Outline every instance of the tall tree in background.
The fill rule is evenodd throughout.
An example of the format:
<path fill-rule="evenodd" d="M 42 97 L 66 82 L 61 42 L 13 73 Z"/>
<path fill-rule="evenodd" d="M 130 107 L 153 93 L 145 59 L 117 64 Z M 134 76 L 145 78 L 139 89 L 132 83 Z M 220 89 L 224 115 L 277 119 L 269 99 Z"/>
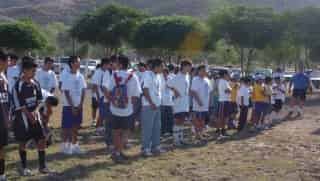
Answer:
<path fill-rule="evenodd" d="M 146 14 L 137 10 L 131 8 L 118 5 L 109 5 L 98 9 L 85 15 L 79 20 L 74 25 L 71 30 L 71 35 L 80 41 L 84 42 L 88 42 L 94 44 L 99 44 L 110 50 L 117 51 L 121 47 L 123 43 L 126 43 L 130 41 L 133 33 L 139 22 L 147 16 Z"/>

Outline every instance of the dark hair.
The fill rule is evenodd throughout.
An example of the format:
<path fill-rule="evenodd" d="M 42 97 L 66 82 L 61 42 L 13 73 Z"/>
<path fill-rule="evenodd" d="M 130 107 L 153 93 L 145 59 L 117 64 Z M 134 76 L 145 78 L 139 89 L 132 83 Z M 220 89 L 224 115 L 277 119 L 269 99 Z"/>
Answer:
<path fill-rule="evenodd" d="M 110 60 L 111 62 L 115 62 L 119 60 L 117 59 L 120 58 L 116 55 L 112 55 L 111 57 L 110 55 Z"/>
<path fill-rule="evenodd" d="M 2 61 L 6 61 L 7 59 L 7 55 L 5 53 L 1 52 L 0 53 L 0 60 Z"/>
<path fill-rule="evenodd" d="M 20 58 L 15 54 L 11 53 L 7 55 L 11 58 L 9 59 L 17 60 Z"/>
<path fill-rule="evenodd" d="M 219 76 L 222 78 L 226 75 L 228 75 L 229 74 L 227 70 L 220 70 L 219 72 Z"/>
<path fill-rule="evenodd" d="M 183 70 L 184 67 L 187 66 L 192 66 L 192 64 L 190 60 L 183 60 L 180 65 L 180 69 Z"/>
<path fill-rule="evenodd" d="M 121 55 L 123 56 L 119 56 L 118 58 L 118 62 L 122 67 L 122 69 L 128 69 L 129 67 L 130 61 L 128 57 Z"/>
<path fill-rule="evenodd" d="M 99 69 L 101 66 L 101 64 L 97 64 L 96 67 L 96 69 Z"/>
<path fill-rule="evenodd" d="M 58 105 L 59 103 L 59 101 L 57 97 L 53 96 L 49 96 L 47 97 L 45 102 L 52 106 L 54 106 L 54 107 Z"/>
<path fill-rule="evenodd" d="M 153 59 L 151 65 L 152 66 L 149 68 L 154 69 L 157 67 L 161 66 L 163 63 L 164 62 L 160 59 Z"/>
<path fill-rule="evenodd" d="M 153 61 L 155 59 L 150 59 L 146 61 L 146 67 L 147 65 L 150 69 L 152 67 Z"/>
<path fill-rule="evenodd" d="M 46 57 L 44 61 L 45 65 L 46 64 L 50 62 L 54 62 L 54 60 L 50 57 Z"/>
<path fill-rule="evenodd" d="M 32 57 L 26 56 L 22 58 L 22 70 L 29 70 L 33 68 L 37 68 L 37 64 L 36 64 L 34 59 Z"/>
<path fill-rule="evenodd" d="M 174 71 L 175 68 L 173 64 L 169 64 L 167 67 L 169 71 Z"/>
<path fill-rule="evenodd" d="M 109 58 L 102 58 L 101 61 L 101 67 L 106 64 L 110 64 L 110 62 L 111 62 Z"/>
<path fill-rule="evenodd" d="M 68 64 L 70 68 L 72 68 L 72 64 L 75 62 L 77 62 L 75 61 L 81 57 L 78 56 L 70 56 L 69 59 Z"/>
<path fill-rule="evenodd" d="M 204 69 L 206 70 L 206 66 L 204 65 L 199 65 L 197 69 L 198 74 L 202 69 Z"/>
<path fill-rule="evenodd" d="M 272 82 L 272 78 L 268 76 L 268 77 L 265 78 L 265 82 L 268 83 Z"/>
<path fill-rule="evenodd" d="M 247 77 L 242 77 L 240 80 L 240 81 L 245 83 L 248 84 L 251 82 L 250 78 L 246 76 Z"/>
<path fill-rule="evenodd" d="M 138 67 L 146 67 L 146 64 L 142 62 L 141 61 L 138 65 Z"/>

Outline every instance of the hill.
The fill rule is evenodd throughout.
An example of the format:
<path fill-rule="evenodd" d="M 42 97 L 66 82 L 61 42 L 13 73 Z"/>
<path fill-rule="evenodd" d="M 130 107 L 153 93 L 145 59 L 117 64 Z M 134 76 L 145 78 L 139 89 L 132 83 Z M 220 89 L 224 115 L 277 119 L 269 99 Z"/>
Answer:
<path fill-rule="evenodd" d="M 99 7 L 106 4 L 114 3 L 118 3 L 141 9 L 156 15 L 168 15 L 172 14 L 187 15 L 202 17 L 206 17 L 210 11 L 212 9 L 225 4 L 239 4 L 252 6 L 269 7 L 275 8 L 277 10 L 281 11 L 287 9 L 295 9 L 307 6 L 320 6 L 320 2 L 317 0 L 274 0 L 163 0 L 159 1 L 153 0 L 9 0 L 0 0 L 0 20 L 9 20 L 23 18 L 30 18 L 41 24 L 45 24 L 56 21 L 70 24 L 82 14 L 96 7 Z"/>

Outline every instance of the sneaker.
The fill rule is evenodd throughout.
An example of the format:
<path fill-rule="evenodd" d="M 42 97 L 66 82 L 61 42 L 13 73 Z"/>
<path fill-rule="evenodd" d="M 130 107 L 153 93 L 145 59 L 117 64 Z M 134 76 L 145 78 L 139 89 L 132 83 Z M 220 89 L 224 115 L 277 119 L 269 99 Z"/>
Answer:
<path fill-rule="evenodd" d="M 81 154 L 85 153 L 83 152 L 78 144 L 73 145 L 71 146 L 72 154 Z"/>
<path fill-rule="evenodd" d="M 96 120 L 92 120 L 92 124 L 91 125 L 92 127 L 96 127 Z"/>
<path fill-rule="evenodd" d="M 160 155 L 161 154 L 166 153 L 166 150 L 165 150 L 160 147 L 157 148 L 153 150 L 152 149 L 152 154 L 156 155 Z"/>
<path fill-rule="evenodd" d="M 20 171 L 20 175 L 23 176 L 32 176 L 33 175 L 31 171 L 32 170 L 30 170 L 26 168 L 25 169 L 21 169 Z"/>
<path fill-rule="evenodd" d="M 1 175 L 0 177 L 0 181 L 7 181 L 6 175 Z"/>
<path fill-rule="evenodd" d="M 114 153 L 111 155 L 111 159 L 116 163 L 123 163 L 125 161 L 123 157 L 122 157 L 120 153 Z"/>
<path fill-rule="evenodd" d="M 36 148 L 36 144 L 34 140 L 32 139 L 33 140 L 29 140 L 26 144 L 26 148 L 31 149 L 29 150 L 34 150 Z"/>
<path fill-rule="evenodd" d="M 40 168 L 39 171 L 41 174 L 55 174 L 55 171 L 48 169 L 50 168 L 44 167 L 46 168 Z"/>
<path fill-rule="evenodd" d="M 220 134 L 217 138 L 218 141 L 222 140 L 228 137 L 222 134 Z"/>
<path fill-rule="evenodd" d="M 153 156 L 152 152 L 148 150 L 144 150 L 142 153 L 142 156 L 145 157 L 149 157 Z"/>

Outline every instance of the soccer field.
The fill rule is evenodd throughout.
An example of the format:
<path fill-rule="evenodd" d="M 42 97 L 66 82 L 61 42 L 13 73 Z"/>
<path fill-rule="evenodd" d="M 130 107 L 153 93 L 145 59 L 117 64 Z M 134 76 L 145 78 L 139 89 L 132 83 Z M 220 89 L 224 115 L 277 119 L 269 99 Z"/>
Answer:
<path fill-rule="evenodd" d="M 158 157 L 144 158 L 140 157 L 139 136 L 138 132 L 129 138 L 134 147 L 126 151 L 131 157 L 130 161 L 125 164 L 115 164 L 110 158 L 110 154 L 106 151 L 103 138 L 98 136 L 94 136 L 94 129 L 90 127 L 91 121 L 90 96 L 88 93 L 85 105 L 84 120 L 83 128 L 80 135 L 80 144 L 82 148 L 86 153 L 82 155 L 77 155 L 67 156 L 59 153 L 61 106 L 55 109 L 51 122 L 55 130 L 55 144 L 49 147 L 47 152 L 48 158 L 48 166 L 58 172 L 56 176 L 40 175 L 37 171 L 37 167 L 38 163 L 36 150 L 30 150 L 28 155 L 29 165 L 33 170 L 35 175 L 31 177 L 20 177 L 17 172 L 17 167 L 19 164 L 17 145 L 12 144 L 6 148 L 8 158 L 7 167 L 7 175 L 10 180 L 46 180 L 50 181 L 57 180 L 129 180 L 146 181 L 153 180 L 158 181 L 165 180 L 193 180 L 244 181 L 287 180 L 291 181 L 306 180 L 320 180 L 319 172 L 320 168 L 319 160 L 320 156 L 319 147 L 320 138 L 319 123 L 320 117 L 318 113 L 320 102 L 318 97 L 314 97 L 308 101 L 305 118 L 301 120 L 287 121 L 280 124 L 270 130 L 262 132 L 259 134 L 245 134 L 235 136 L 224 142 L 219 142 L 215 140 L 216 136 L 212 131 L 210 141 L 207 145 L 194 145 L 181 149 L 172 149 L 168 140 L 163 140 L 164 146 L 170 150 Z"/>

